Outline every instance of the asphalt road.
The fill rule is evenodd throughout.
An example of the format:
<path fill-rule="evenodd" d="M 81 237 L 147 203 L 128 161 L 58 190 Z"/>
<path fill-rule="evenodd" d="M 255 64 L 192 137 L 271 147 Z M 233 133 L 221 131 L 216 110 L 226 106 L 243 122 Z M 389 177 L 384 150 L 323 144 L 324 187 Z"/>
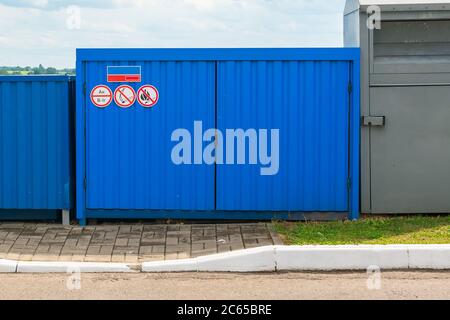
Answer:
<path fill-rule="evenodd" d="M 369 278 L 367 273 L 290 273 L 268 274 L 201 274 L 197 273 L 175 274 L 82 274 L 79 283 L 76 276 L 69 279 L 70 275 L 62 274 L 0 274 L 0 299 L 165 299 L 218 299 L 222 300 L 249 299 L 263 300 L 268 299 L 390 299 L 450 299 L 450 272 L 384 272 Z M 74 290 L 68 290 L 67 283 Z M 375 288 L 381 283 L 381 289 Z M 76 289 L 80 283 L 81 289 Z M 368 283 L 372 290 L 368 289 Z"/>

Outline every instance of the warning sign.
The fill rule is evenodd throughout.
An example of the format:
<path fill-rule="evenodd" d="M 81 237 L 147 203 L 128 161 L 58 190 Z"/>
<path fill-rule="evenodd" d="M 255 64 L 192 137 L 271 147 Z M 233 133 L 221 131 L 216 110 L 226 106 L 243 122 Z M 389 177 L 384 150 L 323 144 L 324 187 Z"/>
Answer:
<path fill-rule="evenodd" d="M 150 85 L 144 85 L 139 89 L 137 93 L 137 97 L 138 101 L 143 107 L 150 108 L 156 105 L 159 99 L 159 93 L 157 89 L 154 86 Z"/>
<path fill-rule="evenodd" d="M 95 87 L 92 90 L 90 95 L 91 101 L 94 105 L 100 108 L 104 108 L 110 105 L 112 101 L 112 93 L 111 89 L 107 86 L 103 85 L 99 85 Z"/>
<path fill-rule="evenodd" d="M 135 103 L 136 99 L 136 94 L 133 88 L 127 85 L 121 85 L 115 90 L 114 95 L 114 99 L 117 105 L 122 108 L 128 108 L 132 106 Z"/>
<path fill-rule="evenodd" d="M 110 82 L 141 82 L 141 67 L 139 66 L 108 66 L 107 69 L 107 81 Z"/>

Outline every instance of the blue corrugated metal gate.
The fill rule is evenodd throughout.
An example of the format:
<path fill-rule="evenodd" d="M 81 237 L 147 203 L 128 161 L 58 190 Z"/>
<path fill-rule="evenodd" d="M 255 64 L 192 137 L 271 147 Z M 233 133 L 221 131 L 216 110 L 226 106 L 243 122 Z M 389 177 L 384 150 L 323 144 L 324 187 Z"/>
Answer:
<path fill-rule="evenodd" d="M 78 95 L 84 97 L 78 100 L 77 115 L 77 195 L 78 217 L 83 224 L 87 218 L 166 218 L 249 219 L 292 218 L 291 213 L 311 212 L 348 213 L 352 219 L 358 216 L 359 206 L 359 49 L 286 49 L 120 50 L 106 50 L 84 49 L 77 52 Z M 227 130 L 241 129 L 246 139 L 245 147 L 251 149 L 250 141 L 255 138 L 261 158 L 261 139 L 268 138 L 267 155 L 276 152 L 270 135 L 277 130 L 279 139 L 279 156 L 273 172 L 268 175 L 261 174 L 263 165 L 253 165 L 248 153 L 242 164 L 207 164 L 197 156 L 208 144 L 203 135 L 207 129 L 217 129 L 216 142 L 220 133 L 228 140 Z M 97 85 L 107 85 L 113 93 L 122 83 L 107 83 L 107 71 L 110 66 L 141 66 L 142 78 L 139 83 L 127 83 L 137 92 L 142 85 L 150 84 L 158 88 L 160 99 L 154 108 L 144 108 L 136 102 L 128 108 L 122 108 L 114 103 L 104 108 L 95 107 L 89 94 Z M 187 129 L 192 135 L 190 149 L 192 165 L 176 165 L 171 157 L 175 143 L 171 136 L 176 129 Z M 239 150 L 235 147 L 233 152 L 239 155 Z"/>
<path fill-rule="evenodd" d="M 280 161 L 278 174 L 271 176 L 262 176 L 258 166 L 218 166 L 217 183 L 217 206 L 218 210 L 297 211 L 314 211 L 333 212 L 348 211 L 348 193 L 349 163 L 348 159 L 350 98 L 348 87 L 350 76 L 350 64 L 346 61 L 257 61 L 219 62 L 218 71 L 218 128 L 224 131 L 228 128 L 280 128 L 279 157 Z"/>
<path fill-rule="evenodd" d="M 160 97 L 157 107 L 151 110 L 136 106 L 126 109 L 122 109 L 116 106 L 102 109 L 94 107 L 88 94 L 86 100 L 86 176 L 87 180 L 86 201 L 87 209 L 110 209 L 141 210 L 145 209 L 176 210 L 214 210 L 214 167 L 202 165 L 175 166 L 170 159 L 173 146 L 171 135 L 176 128 L 190 128 L 195 121 L 201 120 L 206 127 L 213 128 L 215 124 L 215 64 L 211 62 L 153 62 L 143 61 L 135 63 L 142 66 L 142 83 L 131 85 L 137 91 L 143 83 L 151 83 L 159 89 Z M 86 63 L 88 92 L 97 85 L 105 82 L 107 66 L 118 64 L 112 61 L 99 63 Z M 110 88 L 114 92 L 120 84 L 112 84 Z"/>
<path fill-rule="evenodd" d="M 66 76 L 1 76 L 0 82 L 0 220 L 7 217 L 16 218 L 27 218 L 54 217 L 53 212 L 50 216 L 41 210 L 71 209 L 72 205 L 72 165 L 73 152 L 72 154 L 74 122 L 71 116 L 75 102 L 73 78 Z M 29 209 L 36 210 L 26 215 L 24 211 Z"/>

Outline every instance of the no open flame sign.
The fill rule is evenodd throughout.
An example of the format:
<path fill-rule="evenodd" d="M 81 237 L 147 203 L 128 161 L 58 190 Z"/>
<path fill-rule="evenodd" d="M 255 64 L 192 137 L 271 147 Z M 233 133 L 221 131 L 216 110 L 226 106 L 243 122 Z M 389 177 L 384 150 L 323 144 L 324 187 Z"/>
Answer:
<path fill-rule="evenodd" d="M 154 107 L 157 103 L 159 99 L 159 93 L 155 86 L 149 85 L 145 85 L 140 88 L 137 93 L 138 97 L 137 96 L 138 101 L 143 107 L 148 108 Z"/>

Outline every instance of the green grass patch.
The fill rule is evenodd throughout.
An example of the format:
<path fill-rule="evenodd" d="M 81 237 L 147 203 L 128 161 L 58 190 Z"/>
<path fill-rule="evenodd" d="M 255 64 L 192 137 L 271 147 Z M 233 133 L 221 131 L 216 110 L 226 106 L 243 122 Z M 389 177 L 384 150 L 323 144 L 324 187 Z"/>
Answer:
<path fill-rule="evenodd" d="M 450 244 L 450 215 L 445 216 L 419 216 L 397 217 L 373 217 L 363 218 L 358 221 L 320 222 L 298 222 L 294 223 L 286 222 L 274 222 L 275 229 L 280 235 L 285 243 L 289 245 L 327 245 L 372 244 Z"/>

